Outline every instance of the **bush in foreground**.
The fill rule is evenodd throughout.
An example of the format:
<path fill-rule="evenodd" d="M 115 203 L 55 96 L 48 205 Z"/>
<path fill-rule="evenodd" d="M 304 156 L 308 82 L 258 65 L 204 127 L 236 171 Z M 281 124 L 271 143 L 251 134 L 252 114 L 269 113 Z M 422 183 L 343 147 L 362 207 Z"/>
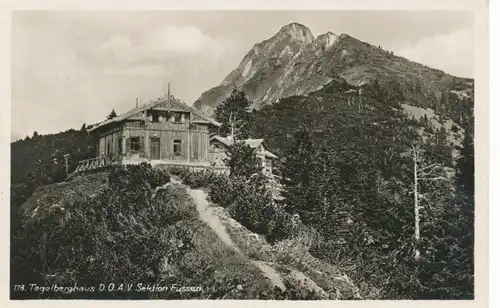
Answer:
<path fill-rule="evenodd" d="M 166 255 L 177 260 L 191 248 L 189 230 L 184 227 L 197 218 L 196 211 L 185 192 L 170 186 L 161 191 L 153 198 L 153 189 L 169 181 L 168 174 L 154 170 L 148 164 L 139 166 L 117 167 L 108 175 L 108 183 L 101 185 L 97 191 L 54 204 L 46 203 L 40 204 L 33 214 L 25 223 L 21 235 L 17 238 L 18 246 L 14 260 L 18 263 L 15 267 L 20 271 L 17 276 L 22 277 L 23 281 L 45 286 L 54 283 L 67 286 L 97 286 L 102 283 L 140 281 L 144 283 L 154 283 L 159 280 L 160 271 L 159 267 Z M 38 293 L 24 292 L 16 296 L 52 298 L 76 298 L 102 296 L 106 298 L 122 297 L 124 293 L 103 293 L 75 292 L 67 294 L 46 292 Z M 147 293 L 127 293 L 126 297 L 148 297 Z"/>
<path fill-rule="evenodd" d="M 200 188 L 205 188 L 209 190 L 209 196 L 212 202 L 227 209 L 233 218 L 251 231 L 265 236 L 269 242 L 274 242 L 294 235 L 294 224 L 292 216 L 284 210 L 274 201 L 271 193 L 267 187 L 269 179 L 265 176 L 259 173 L 254 175 L 249 178 L 220 174 L 210 171 L 193 171 L 188 168 L 176 167 L 166 168 L 170 174 L 179 176 L 183 183 L 195 189 Z"/>
<path fill-rule="evenodd" d="M 87 190 L 79 188 L 80 193 L 74 194 L 75 184 L 90 187 L 84 179 L 74 179 L 71 183 L 46 190 L 47 196 L 38 199 L 38 207 L 23 225 L 21 235 L 16 238 L 17 246 L 13 263 L 14 276 L 19 278 L 14 283 L 32 283 L 41 286 L 57 285 L 98 288 L 100 284 L 119 283 L 133 283 L 133 289 L 128 292 L 13 292 L 12 298 L 32 298 L 157 299 L 315 299 L 314 294 L 290 286 L 286 293 L 274 288 L 258 269 L 225 245 L 199 218 L 194 204 L 182 186 L 170 185 L 157 189 L 171 179 L 169 173 L 153 169 L 146 164 L 135 166 L 117 167 L 110 171 L 106 181 Z M 244 221 L 247 214 L 254 218 L 245 222 L 256 231 L 265 230 L 272 235 L 278 223 L 270 224 L 280 214 L 272 211 L 273 207 L 256 179 L 252 182 L 239 181 L 215 174 L 186 174 L 185 178 L 190 184 L 204 186 L 209 179 L 213 190 L 212 197 L 231 205 L 229 198 L 236 199 L 235 208 L 228 207 L 239 220 Z M 153 285 L 200 287 L 198 292 L 139 292 L 135 290 L 137 283 Z M 244 194 L 249 194 L 258 199 L 257 205 L 250 213 L 243 207 L 253 201 Z M 70 198 L 55 199 L 51 194 L 68 194 L 60 189 L 72 190 Z M 227 195 L 216 189 L 216 183 L 231 183 L 220 187 L 229 191 Z M 272 215 L 266 220 L 265 213 Z"/>

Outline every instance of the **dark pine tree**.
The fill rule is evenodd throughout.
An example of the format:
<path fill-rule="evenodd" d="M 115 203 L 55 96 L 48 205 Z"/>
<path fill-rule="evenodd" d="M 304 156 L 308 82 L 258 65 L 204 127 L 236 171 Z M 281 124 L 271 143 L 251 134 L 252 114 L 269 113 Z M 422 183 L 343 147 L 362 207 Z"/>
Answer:
<path fill-rule="evenodd" d="M 284 186 L 284 190 L 283 194 L 287 203 L 287 207 L 288 211 L 294 213 L 298 209 L 304 210 L 309 205 L 309 188 L 311 180 L 311 171 L 313 166 L 315 149 L 313 144 L 311 132 L 306 127 L 300 127 L 293 135 L 290 143 L 284 152 L 284 162 L 282 172 L 282 183 Z"/>
<path fill-rule="evenodd" d="M 249 123 L 251 116 L 249 109 L 251 103 L 244 92 L 234 88 L 230 95 L 219 105 L 217 107 L 214 112 L 214 118 L 221 123 L 220 132 L 222 134 L 229 135 L 233 134 L 240 139 L 244 139 L 249 137 Z"/>
<path fill-rule="evenodd" d="M 230 169 L 230 173 L 232 176 L 243 177 L 248 179 L 253 175 L 258 173 L 261 171 L 260 160 L 256 154 L 256 150 L 247 145 L 243 142 L 239 141 L 241 142 L 236 142 L 231 145 L 228 150 L 228 158 L 226 159 L 226 163 Z"/>
<path fill-rule="evenodd" d="M 111 119 L 117 117 L 117 115 L 114 109 L 113 109 L 111 113 L 107 116 L 107 119 Z"/>
<path fill-rule="evenodd" d="M 473 139 L 474 135 L 472 125 L 467 125 L 465 128 L 463 144 L 461 151 L 460 156 L 457 163 L 457 188 L 462 190 L 467 198 L 469 202 L 473 203 L 474 201 L 474 143 Z"/>
<path fill-rule="evenodd" d="M 475 171 L 474 160 L 474 134 L 473 123 L 469 123 L 465 128 L 463 145 L 457 165 L 456 187 L 457 203 L 460 209 L 461 220 L 458 225 L 456 236 L 460 238 L 460 244 L 459 246 L 462 250 L 461 260 L 463 264 L 463 271 L 457 282 L 459 289 L 461 298 L 474 298 L 474 224 L 475 198 L 474 175 Z"/>

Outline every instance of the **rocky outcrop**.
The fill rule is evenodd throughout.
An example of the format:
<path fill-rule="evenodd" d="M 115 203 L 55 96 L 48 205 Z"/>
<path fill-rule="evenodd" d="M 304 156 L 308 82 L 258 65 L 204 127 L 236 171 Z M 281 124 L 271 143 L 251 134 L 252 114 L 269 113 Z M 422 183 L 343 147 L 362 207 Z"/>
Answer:
<path fill-rule="evenodd" d="M 207 91 L 195 102 L 194 106 L 208 114 L 227 96 L 234 87 L 239 88 L 244 88 L 248 95 L 252 97 L 262 96 L 268 89 L 268 85 L 278 78 L 285 67 L 296 54 L 306 46 L 312 43 L 314 38 L 310 30 L 306 27 L 296 23 L 292 23 L 281 28 L 279 32 L 272 37 L 253 46 L 243 59 L 238 67 L 229 74 L 218 86 Z"/>

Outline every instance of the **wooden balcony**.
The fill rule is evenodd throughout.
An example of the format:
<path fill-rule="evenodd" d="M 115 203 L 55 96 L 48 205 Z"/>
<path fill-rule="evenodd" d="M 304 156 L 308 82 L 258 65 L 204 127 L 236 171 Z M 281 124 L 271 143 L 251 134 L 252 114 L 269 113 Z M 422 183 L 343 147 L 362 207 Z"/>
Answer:
<path fill-rule="evenodd" d="M 74 170 L 74 174 L 75 173 L 83 171 L 92 170 L 99 168 L 104 167 L 110 164 L 110 159 L 106 156 L 99 156 L 99 157 L 83 160 L 78 162 L 77 168 Z"/>

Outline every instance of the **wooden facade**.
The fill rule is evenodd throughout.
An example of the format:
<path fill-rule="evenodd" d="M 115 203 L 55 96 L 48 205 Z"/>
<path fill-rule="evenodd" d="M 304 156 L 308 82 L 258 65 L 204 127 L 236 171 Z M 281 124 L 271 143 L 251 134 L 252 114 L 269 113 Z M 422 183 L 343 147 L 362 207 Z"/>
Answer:
<path fill-rule="evenodd" d="M 182 103 L 174 98 L 162 99 L 144 106 L 132 110 L 116 118 L 110 119 L 91 129 L 100 136 L 96 156 L 107 156 L 113 161 L 138 160 L 153 160 L 177 162 L 209 163 L 209 134 L 217 130 L 219 123 L 212 119 L 205 116 L 198 111 Z"/>

